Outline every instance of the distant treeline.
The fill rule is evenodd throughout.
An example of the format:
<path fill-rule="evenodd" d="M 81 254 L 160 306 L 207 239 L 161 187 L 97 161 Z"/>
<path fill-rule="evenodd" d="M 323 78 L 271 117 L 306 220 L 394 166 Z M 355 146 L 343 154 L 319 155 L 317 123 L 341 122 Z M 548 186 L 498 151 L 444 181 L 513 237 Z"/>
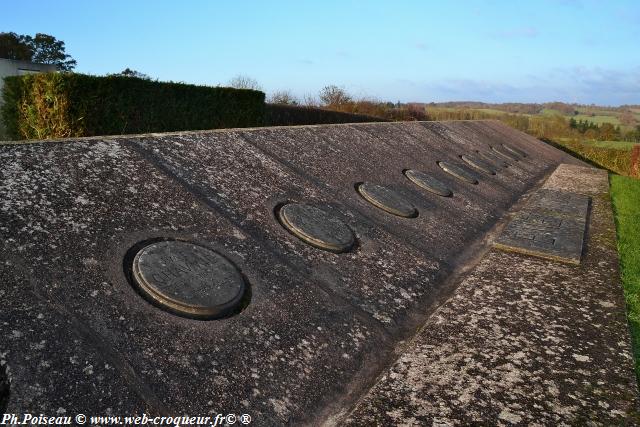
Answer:
<path fill-rule="evenodd" d="M 640 125 L 632 130 L 625 132 L 618 126 L 608 123 L 597 124 L 586 120 L 577 121 L 573 118 L 568 120 L 560 115 L 532 115 L 501 113 L 493 113 L 480 110 L 466 109 L 453 110 L 448 108 L 426 108 L 427 120 L 483 120 L 490 119 L 499 120 L 517 129 L 539 138 L 551 139 L 564 138 L 570 138 L 584 140 L 621 141 L 640 142 Z"/>
<path fill-rule="evenodd" d="M 478 102 L 418 103 L 383 102 L 370 98 L 354 98 L 342 88 L 333 85 L 322 88 L 318 97 L 309 95 L 300 100 L 286 90 L 273 93 L 269 99 L 275 117 L 279 117 L 277 121 L 291 121 L 290 115 L 296 120 L 303 119 L 307 122 L 326 118 L 337 120 L 343 117 L 330 117 L 325 114 L 327 110 L 397 121 L 490 120 L 497 120 L 577 155 L 583 159 L 620 174 L 633 175 L 630 151 L 612 147 L 603 147 L 593 144 L 593 140 L 604 141 L 627 141 L 640 143 L 640 127 L 636 116 L 640 106 L 628 105 L 617 107 L 604 107 L 556 102 L 536 104 L 520 103 L 493 104 Z M 599 118 L 597 123 L 584 117 L 611 116 L 625 126 L 615 125 Z M 299 115 L 300 106 L 306 106 L 309 114 Z"/>
<path fill-rule="evenodd" d="M 504 103 L 500 104 L 477 102 L 413 103 L 403 103 L 383 102 L 370 98 L 355 98 L 343 88 L 333 85 L 322 88 L 318 97 L 308 96 L 303 100 L 299 100 L 288 91 L 280 91 L 273 94 L 269 100 L 272 105 L 303 106 L 379 118 L 386 120 L 399 121 L 475 120 L 490 119 L 500 120 L 520 130 L 540 138 L 571 138 L 615 141 L 620 140 L 636 142 L 640 140 L 640 130 L 632 109 L 640 106 L 627 105 L 618 107 L 601 107 L 593 105 L 570 104 L 561 102 L 537 103 Z M 588 120 L 577 120 L 572 117 L 581 114 L 589 114 L 594 116 L 599 115 L 609 115 L 617 117 L 625 129 L 607 122 L 599 124 Z"/>
<path fill-rule="evenodd" d="M 287 126 L 306 125 L 329 124 L 372 122 L 387 121 L 384 119 L 368 115 L 356 114 L 304 106 L 294 105 L 266 104 L 265 115 L 265 126 Z"/>
<path fill-rule="evenodd" d="M 420 104 L 426 107 L 451 108 L 488 109 L 497 110 L 509 113 L 532 114 L 540 114 L 545 110 L 555 110 L 563 114 L 570 115 L 575 115 L 580 112 L 577 110 L 594 111 L 606 111 L 614 113 L 623 113 L 633 109 L 640 109 L 640 105 L 622 105 L 617 107 L 597 106 L 593 104 L 588 105 L 584 104 L 557 102 L 541 103 L 490 103 L 467 101 L 462 101 L 458 102 L 449 102 Z"/>
<path fill-rule="evenodd" d="M 480 102 L 446 102 L 442 103 L 434 103 L 424 104 L 424 108 L 436 108 L 469 109 L 492 109 L 510 113 L 531 114 L 538 114 L 545 108 L 549 108 L 551 107 L 546 107 L 542 104 L 514 103 L 493 104 Z"/>
<path fill-rule="evenodd" d="M 588 120 L 577 120 L 573 117 L 582 106 L 557 102 L 538 104 L 512 103 L 508 104 L 490 104 L 478 102 L 454 102 L 434 104 L 381 102 L 371 99 L 355 99 L 342 89 L 333 86 L 323 89 L 318 107 L 341 112 L 377 117 L 387 120 L 400 121 L 416 120 L 423 121 L 464 120 L 499 120 L 517 129 L 539 138 L 553 139 L 562 138 L 570 138 L 580 140 L 623 141 L 640 142 L 640 125 L 624 130 L 620 127 L 607 122 L 599 124 Z M 546 109 L 569 114 L 541 114 Z M 618 109 L 624 108 L 628 112 L 629 105 Z"/>
<path fill-rule="evenodd" d="M 267 100 L 269 104 L 274 105 L 313 108 L 378 118 L 385 120 L 396 121 L 427 120 L 424 105 L 415 103 L 404 104 L 381 101 L 368 97 L 356 98 L 350 94 L 343 88 L 333 85 L 328 85 L 321 89 L 318 95 L 306 95 L 303 99 L 299 99 L 287 90 L 281 90 L 273 93 Z"/>
<path fill-rule="evenodd" d="M 346 113 L 356 114 L 377 117 L 387 120 L 394 121 L 423 121 L 430 120 L 424 108 L 417 104 L 399 104 L 379 102 L 371 100 L 350 100 L 350 101 L 338 104 L 330 104 L 322 106 L 322 108 L 329 109 Z"/>

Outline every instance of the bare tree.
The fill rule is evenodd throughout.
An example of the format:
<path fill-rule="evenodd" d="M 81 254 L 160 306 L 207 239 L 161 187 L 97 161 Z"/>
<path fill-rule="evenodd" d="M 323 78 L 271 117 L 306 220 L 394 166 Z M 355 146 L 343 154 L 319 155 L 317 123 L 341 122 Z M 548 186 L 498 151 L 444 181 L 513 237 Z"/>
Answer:
<path fill-rule="evenodd" d="M 334 106 L 346 104 L 352 101 L 352 97 L 348 94 L 344 88 L 339 87 L 335 85 L 330 85 L 324 87 L 320 92 L 319 96 L 324 105 L 329 106 Z"/>
<path fill-rule="evenodd" d="M 319 101 L 315 95 L 311 94 L 305 94 L 303 97 L 302 105 L 309 107 L 319 107 L 320 105 Z"/>
<path fill-rule="evenodd" d="M 272 104 L 291 105 L 299 105 L 300 103 L 298 99 L 288 90 L 281 90 L 275 92 L 269 97 L 268 102 Z"/>
<path fill-rule="evenodd" d="M 632 126 L 636 124 L 637 124 L 637 120 L 634 115 L 632 111 L 628 110 L 625 110 L 620 116 L 619 120 L 623 125 Z"/>
<path fill-rule="evenodd" d="M 245 75 L 237 75 L 231 79 L 228 83 L 230 87 L 238 89 L 243 89 L 262 90 L 261 86 L 257 80 Z"/>

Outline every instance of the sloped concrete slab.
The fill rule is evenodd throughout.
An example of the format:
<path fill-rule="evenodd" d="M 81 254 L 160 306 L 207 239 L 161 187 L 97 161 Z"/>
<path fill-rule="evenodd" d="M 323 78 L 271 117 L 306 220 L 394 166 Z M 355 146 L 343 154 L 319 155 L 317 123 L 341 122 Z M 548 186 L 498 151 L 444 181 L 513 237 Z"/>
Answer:
<path fill-rule="evenodd" d="M 275 132 L 275 137 L 284 138 L 285 133 L 298 131 L 296 137 L 303 141 L 306 137 L 307 127 L 294 129 L 245 131 L 239 135 L 233 132 L 202 134 L 186 137 L 181 136 L 145 138 L 131 142 L 153 163 L 175 177 L 220 215 L 240 227 L 261 250 L 274 254 L 294 271 L 300 271 L 322 282 L 324 286 L 352 303 L 360 310 L 390 328 L 395 329 L 407 322 L 412 311 L 433 289 L 440 272 L 440 262 L 423 256 L 421 251 L 406 244 L 389 230 L 376 226 L 326 185 L 319 185 L 246 141 L 242 136 L 249 132 L 260 134 Z M 287 203 L 300 203 L 320 209 L 347 226 L 354 232 L 357 240 L 353 250 L 338 254 L 322 250 L 308 244 L 293 235 L 277 221 L 276 210 Z M 370 205 L 355 192 L 354 181 L 342 183 L 348 186 L 351 198 L 361 205 Z M 343 127 L 344 131 L 349 134 L 349 127 Z"/>
<path fill-rule="evenodd" d="M 620 284 L 612 209 L 607 192 L 607 173 L 589 168 L 561 165 L 545 184 L 545 188 L 566 190 L 561 177 L 571 174 L 574 178 L 572 190 L 592 197 L 593 203 L 587 235 L 585 256 L 581 265 L 575 266 L 520 254 L 491 250 L 462 282 L 455 294 L 430 317 L 413 341 L 406 345 L 396 361 L 380 375 L 376 382 L 351 411 L 336 419 L 343 425 L 636 425 L 640 422 L 638 394 L 625 314 L 625 304 Z"/>
<path fill-rule="evenodd" d="M 295 416 L 300 417 L 331 395 L 340 394 L 345 378 L 359 372 L 370 356 L 385 348 L 388 338 L 375 323 L 353 310 L 341 299 L 328 294 L 308 273 L 290 268 L 249 237 L 248 232 L 231 224 L 120 140 L 55 143 L 4 146 L 0 152 L 1 173 L 0 276 L 3 307 L 0 313 L 1 362 L 9 368 L 11 383 L 7 412 L 56 414 L 60 407 L 67 412 L 124 415 L 147 413 L 167 415 L 251 412 L 251 416 L 276 426 Z M 241 270 L 251 288 L 251 302 L 239 316 L 208 322 L 177 317 L 152 305 L 134 291 L 125 272 L 126 253 L 138 243 L 159 237 L 185 239 L 224 254 Z"/>
<path fill-rule="evenodd" d="M 315 422 L 350 405 L 389 361 L 398 342 L 412 335 L 442 299 L 452 292 L 455 278 L 486 245 L 485 237 L 523 193 L 533 188 L 561 162 L 581 163 L 558 151 L 547 151 L 543 143 L 520 141 L 519 133 L 499 126 L 476 134 L 469 124 L 387 123 L 199 132 L 0 145 L 0 295 L 5 303 L 0 311 L 0 359 L 11 381 L 7 411 L 55 414 L 61 407 L 67 413 L 127 414 L 147 412 L 158 414 L 249 413 L 259 426 Z M 149 303 L 131 283 L 130 264 L 140 246 L 161 239 L 185 241 L 217 252 L 237 268 L 247 286 L 247 300 L 239 312 L 212 322 L 180 317 Z M 354 231 L 356 243 L 345 253 L 332 253 L 307 244 L 287 231 L 277 219 L 277 208 L 286 203 L 302 203 L 322 209 Z M 490 143 L 513 143 L 528 151 L 527 167 L 509 168 L 472 185 L 447 176 L 435 162 L 463 163 L 459 156 L 468 151 L 489 150 Z M 418 208 L 417 218 L 403 218 L 386 212 L 363 199 L 354 188 L 361 181 L 389 187 Z M 417 169 L 436 176 L 454 191 L 453 197 L 444 198 L 417 187 L 404 176 L 403 169 Z"/>

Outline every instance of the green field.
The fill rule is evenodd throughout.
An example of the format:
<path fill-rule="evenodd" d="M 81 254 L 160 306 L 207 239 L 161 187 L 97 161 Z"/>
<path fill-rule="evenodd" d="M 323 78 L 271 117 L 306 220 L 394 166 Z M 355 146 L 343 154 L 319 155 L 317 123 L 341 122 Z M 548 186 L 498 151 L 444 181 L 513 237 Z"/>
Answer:
<path fill-rule="evenodd" d="M 584 143 L 594 147 L 602 148 L 606 148 L 620 150 L 628 150 L 628 151 L 632 150 L 635 145 L 640 145 L 636 143 L 624 141 L 588 141 Z"/>
<path fill-rule="evenodd" d="M 561 115 L 565 115 L 558 110 L 546 108 L 542 110 L 540 114 L 545 115 L 543 116 Z"/>
<path fill-rule="evenodd" d="M 583 121 L 592 122 L 599 126 L 605 123 L 610 123 L 616 126 L 620 126 L 621 130 L 625 131 L 629 131 L 633 129 L 633 126 L 630 126 L 621 124 L 619 117 L 619 113 L 613 111 L 598 109 L 578 108 L 577 110 L 579 114 L 565 114 L 555 109 L 545 108 L 540 113 L 541 115 L 546 116 L 560 115 L 564 117 L 568 120 L 572 118 L 578 121 Z M 636 119 L 640 122 L 640 109 L 631 109 Z"/>
<path fill-rule="evenodd" d="M 593 143 L 584 139 L 619 139 L 638 142 L 640 138 L 640 131 L 636 129 L 636 125 L 640 129 L 640 108 L 618 107 L 580 106 L 562 103 L 532 104 L 489 104 L 466 102 L 460 102 L 458 107 L 453 103 L 427 105 L 425 109 L 428 120 L 473 120 L 498 119 L 515 128 L 539 138 L 555 140 L 562 138 L 580 139 L 584 143 L 593 148 L 602 148 L 610 150 L 631 150 L 632 144 L 627 143 L 618 143 L 610 141 Z M 571 120 L 594 125 L 584 126 L 571 126 Z M 611 125 L 603 127 L 604 124 Z"/>
<path fill-rule="evenodd" d="M 426 110 L 435 111 L 447 111 L 451 112 L 466 111 L 475 111 L 487 113 L 492 114 L 497 114 L 501 115 L 506 113 L 505 112 L 497 109 L 485 108 L 463 108 L 463 109 L 456 107 L 434 107 L 428 106 Z"/>
<path fill-rule="evenodd" d="M 491 114 L 496 114 L 498 115 L 505 114 L 505 112 L 497 109 L 485 108 L 481 108 L 477 109 L 474 110 L 484 112 L 486 113 Z"/>
<path fill-rule="evenodd" d="M 579 115 L 567 116 L 568 117 L 573 117 L 577 121 L 589 121 L 594 123 L 598 125 L 605 123 L 610 123 L 616 126 L 621 125 L 620 121 L 617 116 L 609 115 L 595 115 L 593 116 L 585 114 L 577 114 Z"/>
<path fill-rule="evenodd" d="M 640 236 L 640 180 L 612 174 L 610 176 L 611 194 L 616 222 L 617 242 L 620 259 L 621 274 L 627 307 L 627 314 L 633 345 L 636 373 L 640 379 L 640 240 L 637 236 Z"/>

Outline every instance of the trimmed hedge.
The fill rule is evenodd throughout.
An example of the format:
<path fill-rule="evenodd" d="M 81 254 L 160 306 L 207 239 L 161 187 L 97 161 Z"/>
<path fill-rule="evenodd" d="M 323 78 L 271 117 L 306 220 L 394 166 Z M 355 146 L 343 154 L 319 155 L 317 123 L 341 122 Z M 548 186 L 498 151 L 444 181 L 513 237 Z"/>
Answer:
<path fill-rule="evenodd" d="M 377 117 L 359 114 L 355 114 L 335 111 L 318 108 L 275 104 L 266 104 L 266 125 L 271 126 L 312 125 L 321 124 L 355 123 L 364 122 L 383 122 L 388 120 Z"/>
<path fill-rule="evenodd" d="M 581 160 L 600 168 L 606 169 L 611 172 L 621 175 L 629 176 L 633 176 L 632 154 L 632 150 L 624 150 L 609 148 L 599 147 L 583 141 L 561 140 L 553 140 L 546 138 L 540 138 L 545 142 L 578 158 Z"/>
<path fill-rule="evenodd" d="M 197 86 L 179 83 L 168 83 L 121 76 L 110 76 L 102 77 L 71 73 L 44 73 L 31 75 L 6 77 L 4 86 L 2 116 L 8 136 L 14 139 L 38 139 L 173 131 L 262 126 L 265 119 L 264 93 L 259 91 L 218 87 Z"/>

